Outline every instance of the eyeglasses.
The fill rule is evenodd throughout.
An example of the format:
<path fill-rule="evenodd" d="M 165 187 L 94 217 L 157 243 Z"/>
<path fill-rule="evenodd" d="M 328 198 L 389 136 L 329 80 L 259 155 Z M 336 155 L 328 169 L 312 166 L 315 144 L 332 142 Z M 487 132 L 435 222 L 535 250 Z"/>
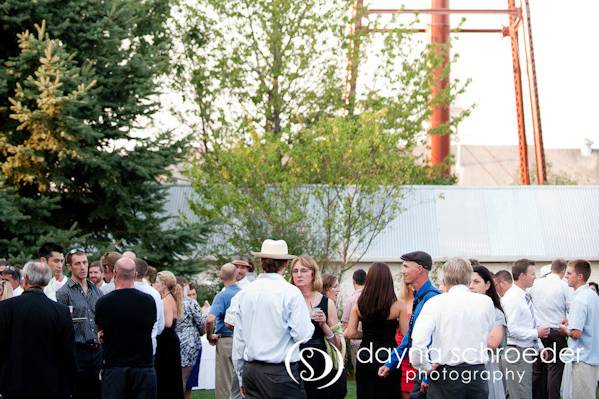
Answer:
<path fill-rule="evenodd" d="M 306 274 L 311 273 L 312 270 L 307 268 L 305 269 L 299 269 L 295 268 L 291 270 L 292 275 L 293 274 Z"/>
<path fill-rule="evenodd" d="M 71 249 L 68 253 L 70 255 L 72 255 L 78 253 L 85 253 L 85 250 L 84 250 L 80 248 L 73 248 L 75 249 Z"/>

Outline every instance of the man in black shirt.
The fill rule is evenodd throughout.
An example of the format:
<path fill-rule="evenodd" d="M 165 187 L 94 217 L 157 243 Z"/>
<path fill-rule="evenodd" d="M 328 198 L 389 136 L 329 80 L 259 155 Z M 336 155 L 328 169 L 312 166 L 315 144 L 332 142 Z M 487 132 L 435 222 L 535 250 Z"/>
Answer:
<path fill-rule="evenodd" d="M 96 305 L 96 321 L 98 332 L 103 348 L 102 386 L 102 399 L 154 399 L 156 395 L 156 377 L 153 365 L 153 355 L 151 334 L 153 326 L 157 318 L 155 302 L 151 296 L 134 288 L 135 266 L 134 261 L 123 256 L 115 265 L 115 290 L 99 299 Z"/>

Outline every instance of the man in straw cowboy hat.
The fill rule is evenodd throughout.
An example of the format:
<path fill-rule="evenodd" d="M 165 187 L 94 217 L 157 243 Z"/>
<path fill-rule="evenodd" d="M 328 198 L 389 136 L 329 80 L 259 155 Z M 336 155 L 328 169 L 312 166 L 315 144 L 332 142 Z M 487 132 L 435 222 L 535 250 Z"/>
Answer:
<path fill-rule="evenodd" d="M 248 398 L 306 398 L 299 373 L 299 343 L 310 338 L 314 330 L 304 299 L 298 288 L 284 280 L 283 274 L 293 256 L 288 254 L 288 248 L 285 241 L 268 239 L 263 242 L 260 252 L 251 253 L 260 259 L 260 264 L 263 271 L 256 280 L 241 291 L 237 303 L 235 331 L 235 345 L 243 355 L 243 363 L 236 365 L 242 394 Z M 289 374 L 285 363 L 287 358 L 289 362 Z"/>

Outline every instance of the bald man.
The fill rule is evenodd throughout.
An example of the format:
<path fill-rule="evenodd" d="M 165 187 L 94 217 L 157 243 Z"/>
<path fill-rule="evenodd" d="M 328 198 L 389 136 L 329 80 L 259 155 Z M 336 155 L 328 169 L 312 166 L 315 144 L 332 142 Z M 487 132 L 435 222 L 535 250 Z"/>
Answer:
<path fill-rule="evenodd" d="M 115 275 L 114 279 L 115 290 L 104 296 L 96 304 L 96 320 L 98 335 L 103 347 L 102 392 L 102 399 L 123 399 L 127 398 L 144 399 L 156 399 L 156 377 L 153 365 L 152 331 L 157 319 L 157 312 L 154 300 L 151 296 L 134 288 L 136 268 L 135 262 L 127 257 L 122 257 L 116 263 L 114 269 Z"/>
<path fill-rule="evenodd" d="M 224 290 L 217 294 L 214 299 L 207 320 L 206 327 L 209 341 L 212 345 L 216 345 L 216 399 L 228 399 L 230 395 L 233 375 L 232 351 L 233 335 L 233 331 L 224 325 L 225 314 L 231 303 L 231 299 L 241 290 L 236 283 L 237 267 L 232 263 L 227 263 L 221 267 L 219 276 L 225 286 Z M 213 328 L 216 334 L 212 334 Z"/>

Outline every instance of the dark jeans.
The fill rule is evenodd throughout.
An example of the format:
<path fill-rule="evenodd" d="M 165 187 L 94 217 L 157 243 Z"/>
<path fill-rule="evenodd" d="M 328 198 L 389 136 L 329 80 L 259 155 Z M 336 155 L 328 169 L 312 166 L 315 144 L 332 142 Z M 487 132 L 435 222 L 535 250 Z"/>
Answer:
<path fill-rule="evenodd" d="M 270 364 L 259 362 L 247 362 L 245 366 L 245 370 L 243 378 L 243 386 L 247 399 L 305 399 L 305 393 L 299 373 L 299 365 L 296 363 L 292 364 L 290 368 L 295 379 L 300 382 L 299 384 L 292 380 L 287 371 L 284 364 Z"/>
<path fill-rule="evenodd" d="M 77 375 L 75 379 L 73 393 L 73 399 L 101 399 L 101 392 L 99 375 L 102 361 L 102 353 L 101 349 L 94 349 L 82 344 L 76 344 Z"/>
<path fill-rule="evenodd" d="M 102 370 L 102 399 L 155 399 L 157 390 L 156 377 L 154 368 L 115 367 Z"/>
<path fill-rule="evenodd" d="M 533 365 L 533 399 L 560 399 L 560 391 L 563 372 L 564 368 L 564 364 L 559 358 L 559 352 L 567 346 L 567 339 L 558 329 L 551 329 L 548 337 L 541 339 L 545 348 L 550 348 L 553 352 L 555 349 L 555 360 L 551 354 L 551 363 L 543 362 L 540 356 Z"/>
<path fill-rule="evenodd" d="M 486 370 L 484 365 L 477 365 L 462 364 L 454 366 L 441 366 L 437 368 L 438 374 L 433 371 L 430 375 L 430 383 L 427 395 L 427 399 L 488 399 L 488 382 L 481 377 L 481 373 Z"/>

